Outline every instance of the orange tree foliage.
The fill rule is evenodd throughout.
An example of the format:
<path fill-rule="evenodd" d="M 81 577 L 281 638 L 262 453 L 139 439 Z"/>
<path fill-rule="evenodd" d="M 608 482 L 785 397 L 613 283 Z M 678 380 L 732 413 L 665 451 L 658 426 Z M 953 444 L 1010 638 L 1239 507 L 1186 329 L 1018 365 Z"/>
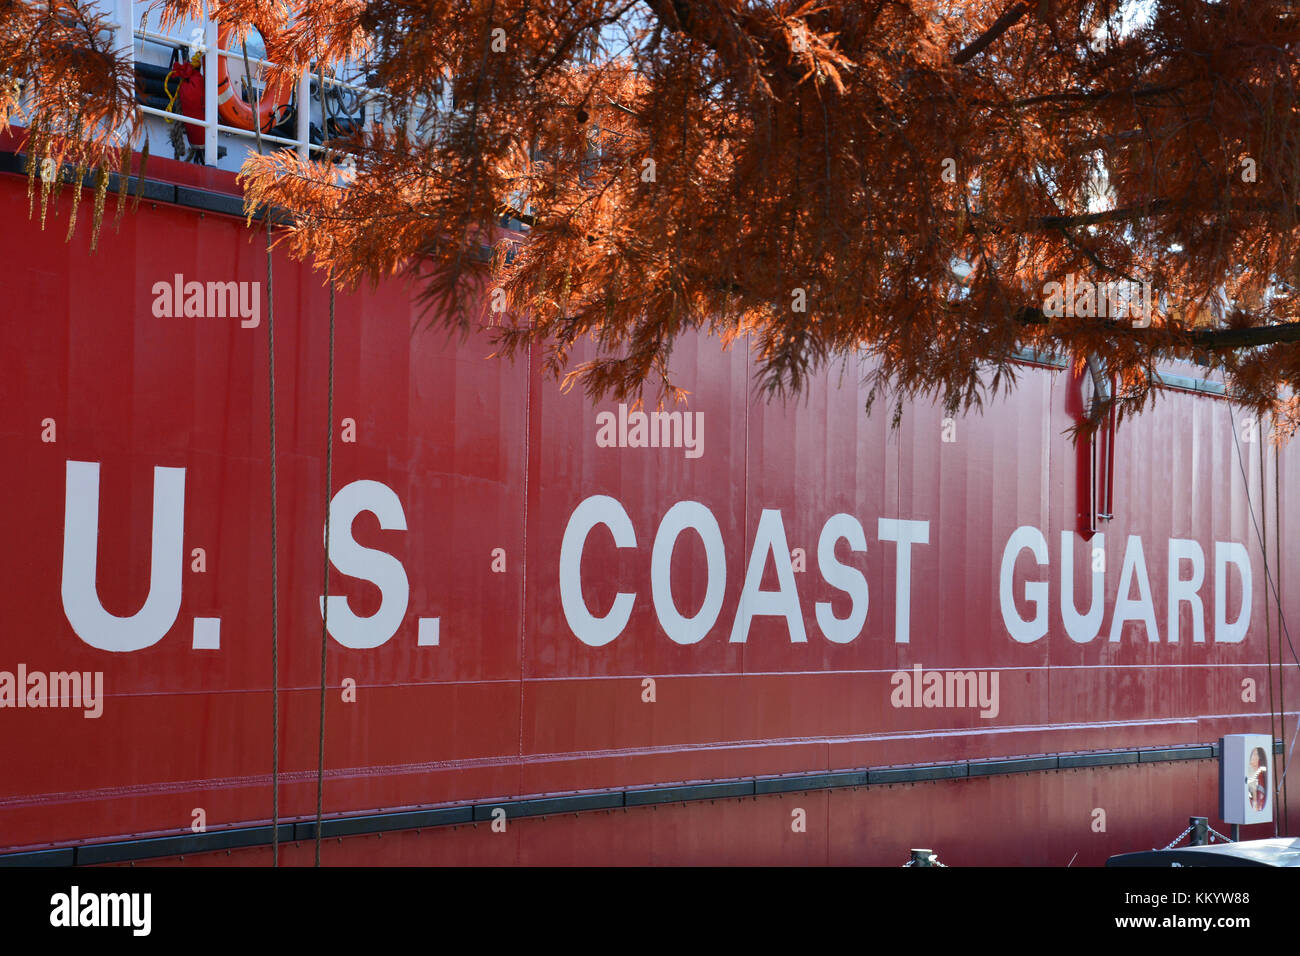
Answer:
<path fill-rule="evenodd" d="M 15 117 L 25 126 L 29 154 L 39 159 L 29 164 L 29 195 L 34 202 L 39 191 L 42 225 L 52 196 L 70 179 L 74 193 L 67 237 L 75 230 L 77 203 L 86 174 L 92 173 L 95 199 L 92 245 L 99 228 L 111 172 L 125 176 L 130 169 L 133 118 L 135 114 L 132 71 L 119 55 L 109 19 L 101 8 L 81 3 L 59 2 L 35 4 L 22 0 L 0 0 L 0 133 L 8 132 Z M 122 211 L 126 190 L 118 193 L 118 214 Z"/>
<path fill-rule="evenodd" d="M 1243 402 L 1261 411 L 1288 405 L 1300 382 L 1300 117 L 1300 3 L 1279 0 L 331 0 L 324 2 L 229 0 L 215 4 L 218 17 L 267 32 L 268 54 L 290 71 L 363 50 L 373 88 L 393 122 L 338 147 L 356 155 L 357 180 L 341 189 L 333 166 L 281 152 L 251 158 L 243 170 L 250 205 L 280 205 L 293 216 L 284 236 L 294 250 L 350 285 L 408 269 L 421 276 L 434 321 L 467 328 L 485 315 L 487 294 L 501 289 L 510 319 L 498 330 L 506 353 L 531 344 L 593 395 L 638 396 L 647 385 L 672 393 L 670 355 L 675 339 L 692 328 L 753 344 L 768 388 L 797 391 L 814 370 L 851 353 L 874 357 L 872 385 L 968 408 L 1014 378 L 1013 352 L 1026 345 L 1098 360 L 1117 377 L 1121 413 L 1150 400 L 1155 363 L 1176 356 L 1216 365 Z M 1147 283 L 1156 310 L 1153 322 L 1044 315 L 1044 285 L 1067 278 Z M 171 17 L 198 14 L 198 0 L 157 0 Z M 590 336 L 597 358 L 570 368 L 571 346 Z M 501 232 L 503 214 L 527 223 L 522 235 Z M 22 72 L 6 46 L 0 71 Z"/>

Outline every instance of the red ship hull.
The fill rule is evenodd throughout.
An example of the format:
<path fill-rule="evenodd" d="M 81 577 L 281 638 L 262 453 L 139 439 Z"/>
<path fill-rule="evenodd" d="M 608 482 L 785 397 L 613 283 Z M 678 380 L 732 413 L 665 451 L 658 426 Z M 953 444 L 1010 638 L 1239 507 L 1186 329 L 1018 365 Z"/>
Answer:
<path fill-rule="evenodd" d="M 797 403 L 770 403 L 756 392 L 748 350 L 686 339 L 672 356 L 695 432 L 639 448 L 636 416 L 557 388 L 536 360 L 496 361 L 486 332 L 462 342 L 424 331 L 410 288 L 396 280 L 338 299 L 333 469 L 336 556 L 325 699 L 323 795 L 326 818 L 372 818 L 325 844 L 324 863 L 903 863 L 911 846 L 935 847 L 944 863 L 1098 864 L 1113 853 L 1167 843 L 1194 813 L 1217 817 L 1217 762 L 1195 749 L 1231 732 L 1270 732 L 1290 743 L 1300 682 L 1286 669 L 1284 727 L 1270 720 L 1268 661 L 1278 666 L 1278 620 L 1267 577 L 1278 582 L 1285 617 L 1296 620 L 1296 594 L 1287 584 L 1299 527 L 1288 500 L 1293 447 L 1282 448 L 1276 500 L 1272 446 L 1261 455 L 1224 399 L 1174 390 L 1114 436 L 1113 518 L 1099 525 L 1105 544 L 1077 533 L 1095 487 L 1066 431 L 1076 420 L 1080 382 L 1066 369 L 1026 366 L 1012 394 L 954 421 L 924 402 L 865 414 L 858 366 L 829 369 Z M 0 708 L 0 854 L 72 847 L 80 862 L 182 857 L 158 837 L 254 831 L 279 814 L 282 863 L 310 863 L 317 787 L 328 376 L 328 295 L 318 275 L 276 251 L 274 265 L 277 566 L 272 570 L 267 327 L 270 318 L 158 316 L 158 283 L 267 281 L 262 239 L 237 218 L 147 199 L 92 255 L 83 229 L 65 245 L 66 197 L 51 229 L 29 219 L 24 179 L 0 175 L 0 254 L 9 293 L 3 335 L 0 672 L 102 674 L 102 712 L 38 704 Z M 929 671 L 997 674 L 996 703 L 925 699 Z M 269 862 L 269 833 L 229 844 L 194 842 L 184 862 Z M 405 828 L 391 814 L 438 806 L 468 810 Z M 272 707 L 272 586 L 278 594 L 278 729 Z M 272 802 L 272 733 L 278 734 L 279 807 Z M 838 773 L 785 791 L 772 779 Z M 1095 548 L 1102 608 L 1089 618 Z M 154 541 L 177 520 L 180 550 Z M 98 490 L 93 523 L 83 513 L 88 489 Z M 929 764 L 960 779 L 920 779 Z"/>

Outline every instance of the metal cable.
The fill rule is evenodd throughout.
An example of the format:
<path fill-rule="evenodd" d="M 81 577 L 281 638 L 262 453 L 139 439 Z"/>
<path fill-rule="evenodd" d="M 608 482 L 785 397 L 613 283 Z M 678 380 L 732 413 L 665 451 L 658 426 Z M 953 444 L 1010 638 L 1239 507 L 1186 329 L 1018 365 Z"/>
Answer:
<path fill-rule="evenodd" d="M 1249 483 L 1245 472 L 1243 459 L 1237 434 L 1236 421 L 1232 417 L 1232 406 L 1230 401 L 1227 406 L 1240 471 L 1247 494 L 1247 502 L 1257 539 L 1262 539 L 1260 527 L 1249 492 Z M 1265 567 L 1266 577 L 1278 606 L 1283 630 L 1293 658 L 1300 668 L 1300 658 L 1291 639 L 1284 615 L 1280 611 L 1277 587 L 1266 560 Z M 1224 382 L 1225 392 L 1227 389 L 1226 378 Z"/>
<path fill-rule="evenodd" d="M 326 667 L 327 655 L 331 519 L 330 512 L 332 493 L 332 449 L 334 394 L 335 322 L 335 288 L 331 271 L 330 275 L 328 389 L 325 512 L 323 611 L 321 637 L 319 723 L 315 844 L 315 866 L 319 868 L 321 859 L 321 825 L 323 805 L 323 774 L 325 727 Z"/>
<path fill-rule="evenodd" d="M 278 636 L 278 572 L 276 442 L 274 325 L 272 248 L 270 210 L 267 206 L 263 211 L 266 241 L 268 321 L 267 327 L 269 398 L 271 559 L 272 645 L 272 704 L 273 716 L 272 765 L 272 790 L 273 806 L 272 825 L 273 868 L 279 866 L 279 803 L 278 783 L 279 769 Z M 253 125 L 259 154 L 263 151 L 260 108 L 261 92 L 254 83 Z M 247 54 L 246 35 L 240 39 L 246 78 L 251 81 L 252 74 Z M 218 50 L 214 55 L 214 60 L 221 56 Z"/>
<path fill-rule="evenodd" d="M 1249 484 L 1244 468 L 1244 464 L 1236 429 L 1236 422 L 1231 417 L 1231 404 L 1228 408 L 1239 467 L 1247 494 L 1247 502 L 1257 539 L 1262 539 L 1259 524 L 1249 492 Z M 1286 637 L 1291 654 L 1298 667 L 1300 667 L 1300 656 L 1298 656 L 1287 625 L 1284 614 L 1280 614 L 1283 631 Z M 1271 588 L 1280 613 L 1280 604 L 1276 583 L 1266 560 L 1265 565 L 1266 578 Z"/>
<path fill-rule="evenodd" d="M 1279 666 L 1280 676 L 1284 670 L 1281 661 L 1281 636 L 1285 635 L 1290 653 L 1300 668 L 1300 660 L 1290 635 L 1281 604 L 1279 591 L 1268 564 L 1265 551 L 1265 567 L 1266 577 L 1274 596 L 1281 632 L 1279 636 Z M 1227 408 L 1239 466 L 1247 496 L 1247 502 L 1257 539 L 1262 537 L 1249 492 L 1249 483 L 1246 477 L 1243 459 L 1237 434 L 1236 422 L 1232 415 L 1232 404 L 1228 403 Z M 1300 721 L 1299 719 L 1284 761 L 1283 780 L 1284 785 L 1297 738 L 1300 737 Z M 1223 382 L 1227 394 L 1226 375 Z"/>
<path fill-rule="evenodd" d="M 1280 521 L 1280 455 L 1275 444 L 1274 455 L 1275 524 L 1276 533 L 1274 537 L 1275 551 L 1275 565 L 1280 581 L 1282 577 L 1281 528 Z M 1282 654 L 1281 642 L 1282 634 L 1281 624 L 1282 616 L 1280 593 L 1280 586 L 1276 604 L 1278 619 L 1279 698 L 1279 710 L 1282 737 L 1285 737 L 1286 714 L 1283 671 L 1280 665 Z M 1289 832 L 1289 808 L 1286 770 L 1289 763 L 1288 755 L 1284 751 L 1283 758 L 1283 772 L 1281 776 L 1282 794 L 1282 808 L 1284 816 L 1283 829 Z M 1274 432 L 1277 432 L 1276 414 L 1274 414 Z"/>
<path fill-rule="evenodd" d="M 1271 623 L 1268 609 L 1269 595 L 1266 590 L 1265 595 L 1264 616 L 1266 632 L 1266 673 L 1268 677 L 1268 700 L 1270 711 L 1270 741 L 1277 739 L 1273 688 L 1272 640 Z M 1257 423 L 1256 436 L 1259 447 L 1262 526 L 1261 547 L 1266 569 L 1268 560 L 1266 473 L 1265 467 L 1266 459 L 1263 437 L 1261 432 L 1262 421 Z M 1277 801 L 1278 776 L 1275 772 L 1272 776 L 1274 791 L 1274 807 Z M 1276 812 L 1273 820 L 1275 832 L 1274 837 L 1278 836 L 1278 822 Z M 1278 677 L 1282 678 L 1281 658 L 1279 653 Z"/>
<path fill-rule="evenodd" d="M 315 834 L 315 866 L 319 868 L 321 861 L 321 827 L 323 808 L 323 779 L 327 661 L 329 584 L 331 526 L 333 419 L 335 375 L 334 366 L 335 360 L 336 291 L 331 268 L 329 276 L 329 297 L 328 394 L 326 460 L 323 608 L 320 651 L 319 723 Z M 328 112 L 326 104 L 323 64 L 318 58 L 323 125 L 327 120 Z"/>

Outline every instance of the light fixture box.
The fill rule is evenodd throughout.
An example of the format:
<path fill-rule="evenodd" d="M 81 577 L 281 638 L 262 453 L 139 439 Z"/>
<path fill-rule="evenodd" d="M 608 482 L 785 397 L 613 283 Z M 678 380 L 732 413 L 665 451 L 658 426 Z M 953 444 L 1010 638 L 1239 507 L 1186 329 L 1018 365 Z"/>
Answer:
<path fill-rule="evenodd" d="M 1254 824 L 1270 822 L 1273 818 L 1273 739 L 1267 734 L 1233 734 L 1220 738 L 1220 819 L 1229 824 Z"/>

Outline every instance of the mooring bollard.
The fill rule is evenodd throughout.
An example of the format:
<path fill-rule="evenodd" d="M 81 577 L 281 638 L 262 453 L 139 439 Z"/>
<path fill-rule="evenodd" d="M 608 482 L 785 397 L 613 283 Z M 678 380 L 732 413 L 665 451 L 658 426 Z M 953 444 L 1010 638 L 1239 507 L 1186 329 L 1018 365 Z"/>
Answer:
<path fill-rule="evenodd" d="M 917 849 L 915 848 L 911 850 L 911 859 L 908 865 L 922 867 L 932 867 L 936 865 L 937 859 L 937 855 L 930 849 Z"/>
<path fill-rule="evenodd" d="M 1208 845 L 1208 818 L 1203 816 L 1193 816 L 1189 818 L 1189 824 L 1191 828 L 1191 846 L 1203 846 Z"/>

